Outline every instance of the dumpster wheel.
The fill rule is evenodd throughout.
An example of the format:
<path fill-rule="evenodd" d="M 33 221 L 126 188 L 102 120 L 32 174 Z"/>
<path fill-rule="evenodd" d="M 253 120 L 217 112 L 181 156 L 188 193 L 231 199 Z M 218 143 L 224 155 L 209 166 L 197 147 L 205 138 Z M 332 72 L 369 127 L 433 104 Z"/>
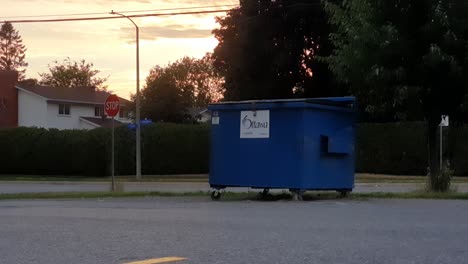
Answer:
<path fill-rule="evenodd" d="M 259 193 L 261 199 L 266 199 L 268 197 L 270 190 L 269 188 L 265 188 L 264 190 L 263 188 L 263 191 Z"/>
<path fill-rule="evenodd" d="M 339 190 L 340 198 L 344 198 L 348 197 L 351 192 L 351 190 Z"/>
<path fill-rule="evenodd" d="M 214 200 L 219 200 L 221 197 L 221 192 L 218 190 L 213 190 L 211 193 L 211 199 Z"/>
<path fill-rule="evenodd" d="M 290 191 L 292 195 L 292 200 L 295 201 L 303 201 L 303 195 L 305 191 L 300 189 L 290 189 Z"/>

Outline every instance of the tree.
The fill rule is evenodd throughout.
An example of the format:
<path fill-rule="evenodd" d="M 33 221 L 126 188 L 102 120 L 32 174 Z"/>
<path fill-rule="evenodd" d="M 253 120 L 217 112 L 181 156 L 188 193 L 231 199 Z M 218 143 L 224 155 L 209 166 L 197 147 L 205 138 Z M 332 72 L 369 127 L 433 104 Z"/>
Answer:
<path fill-rule="evenodd" d="M 96 76 L 101 72 L 99 70 L 93 69 L 94 65 L 93 63 L 88 63 L 84 60 L 78 61 L 73 61 L 69 58 L 65 58 L 63 62 L 54 61 L 54 65 L 48 65 L 49 69 L 49 73 L 39 73 L 41 85 L 64 88 L 89 87 L 94 87 L 97 89 L 103 90 L 107 89 L 106 82 L 108 78 L 101 78 Z"/>
<path fill-rule="evenodd" d="M 330 22 L 337 30 L 330 36 L 335 48 L 332 55 L 325 59 L 329 64 L 337 79 L 349 85 L 352 92 L 369 112 L 392 111 L 409 114 L 408 107 L 418 108 L 423 115 L 428 125 L 429 155 L 430 174 L 429 181 L 432 190 L 443 191 L 448 189 L 450 182 L 449 178 L 439 167 L 437 145 L 437 128 L 443 114 L 454 115 L 458 114 L 467 88 L 468 64 L 468 7 L 465 0 L 350 0 L 341 5 L 326 3 L 326 9 L 330 16 Z"/>
<path fill-rule="evenodd" d="M 224 79 L 214 67 L 213 55 L 209 53 L 200 59 L 192 59 L 184 58 L 181 63 L 188 64 L 184 67 L 188 67 L 188 73 L 185 81 L 193 87 L 194 94 L 194 100 L 192 104 L 193 107 L 206 107 L 210 103 L 219 101 L 223 98 L 224 88 L 223 89 Z"/>
<path fill-rule="evenodd" d="M 37 79 L 33 78 L 27 78 L 29 79 L 25 79 L 18 81 L 18 85 L 21 86 L 27 87 L 31 87 L 35 86 L 39 84 L 39 81 Z"/>
<path fill-rule="evenodd" d="M 220 100 L 223 92 L 222 88 L 223 80 L 214 69 L 212 63 L 211 55 L 209 53 L 201 59 L 197 59 L 185 57 L 164 67 L 156 66 L 151 70 L 149 75 L 146 79 L 146 84 L 142 92 L 141 108 L 142 116 L 149 118 L 155 121 L 178 122 L 184 122 L 191 121 L 191 117 L 188 110 L 193 107 L 205 107 L 210 103 Z"/>
<path fill-rule="evenodd" d="M 259 99 L 327 96 L 342 95 L 343 91 L 333 83 L 332 75 L 326 64 L 315 60 L 316 56 L 321 55 L 325 56 L 330 54 L 331 48 L 328 38 L 329 30 L 328 21 L 320 0 L 285 0 L 281 1 L 261 0 L 254 1 L 246 0 L 240 0 L 240 7 L 230 10 L 225 17 L 217 17 L 220 28 L 212 31 L 219 42 L 214 51 L 215 66 L 225 78 L 225 98 L 229 100 Z"/>
<path fill-rule="evenodd" d="M 0 69 L 9 70 L 13 70 L 18 71 L 20 81 L 24 78 L 26 70 L 23 68 L 28 66 L 28 64 L 25 60 L 25 56 L 26 48 L 18 31 L 14 28 L 12 24 L 8 22 L 2 24 L 0 31 Z"/>

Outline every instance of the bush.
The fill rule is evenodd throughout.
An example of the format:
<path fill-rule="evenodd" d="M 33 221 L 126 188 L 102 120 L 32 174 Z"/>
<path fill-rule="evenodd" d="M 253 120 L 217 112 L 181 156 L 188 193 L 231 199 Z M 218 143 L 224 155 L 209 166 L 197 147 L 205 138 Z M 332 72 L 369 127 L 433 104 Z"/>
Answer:
<path fill-rule="evenodd" d="M 441 169 L 439 173 L 434 175 L 430 170 L 427 180 L 427 188 L 426 186 L 427 191 L 442 192 L 446 192 L 450 190 L 451 180 L 453 176 L 453 170 L 452 170 L 445 164 Z"/>

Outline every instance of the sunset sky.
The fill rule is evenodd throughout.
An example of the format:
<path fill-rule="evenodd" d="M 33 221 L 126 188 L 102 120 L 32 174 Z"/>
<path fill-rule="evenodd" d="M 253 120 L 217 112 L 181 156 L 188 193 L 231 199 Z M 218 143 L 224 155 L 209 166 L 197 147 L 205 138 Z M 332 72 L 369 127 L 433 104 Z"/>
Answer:
<path fill-rule="evenodd" d="M 62 61 L 67 57 L 76 60 L 84 59 L 88 62 L 94 63 L 96 69 L 101 71 L 100 77 L 108 77 L 108 85 L 110 90 L 125 98 L 129 98 L 130 93 L 134 93 L 136 88 L 135 47 L 135 27 L 126 19 L 52 23 L 20 23 L 12 25 L 18 30 L 27 48 L 26 60 L 29 64 L 26 73 L 26 78 L 38 78 L 38 72 L 48 72 L 48 64 L 52 64 L 54 60 Z M 147 74 L 154 65 L 165 65 L 185 56 L 200 58 L 207 52 L 211 52 L 218 43 L 210 31 L 218 26 L 215 21 L 215 16 L 224 16 L 224 12 L 215 14 L 133 18 L 140 28 L 140 87 L 143 88 Z M 239 2 L 238 0 L 207 1 L 201 0 L 96 0 L 92 1 L 78 0 L 1 0 L 0 21 L 11 20 L 64 18 L 70 16 L 52 17 L 47 15 L 66 14 L 99 13 L 108 13 L 112 10 L 119 12 L 149 10 L 146 12 L 125 14 L 159 13 L 168 11 L 153 11 L 161 9 L 211 6 L 217 6 L 221 9 L 231 8 Z M 46 17 L 28 17 L 30 16 L 48 16 Z M 89 16 L 102 16 L 98 14 Z"/>

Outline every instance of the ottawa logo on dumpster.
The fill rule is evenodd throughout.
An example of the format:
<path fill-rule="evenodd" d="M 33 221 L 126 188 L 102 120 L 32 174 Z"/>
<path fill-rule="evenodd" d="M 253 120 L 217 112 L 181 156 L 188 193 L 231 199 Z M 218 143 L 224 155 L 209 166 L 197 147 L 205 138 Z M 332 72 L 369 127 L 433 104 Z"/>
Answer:
<path fill-rule="evenodd" d="M 269 138 L 269 110 L 263 110 L 259 111 L 241 111 L 241 120 L 240 138 Z"/>
<path fill-rule="evenodd" d="M 263 122 L 253 121 L 247 117 L 249 116 L 247 115 L 245 115 L 242 122 L 242 125 L 248 129 L 263 128 L 268 128 L 268 122 Z"/>

